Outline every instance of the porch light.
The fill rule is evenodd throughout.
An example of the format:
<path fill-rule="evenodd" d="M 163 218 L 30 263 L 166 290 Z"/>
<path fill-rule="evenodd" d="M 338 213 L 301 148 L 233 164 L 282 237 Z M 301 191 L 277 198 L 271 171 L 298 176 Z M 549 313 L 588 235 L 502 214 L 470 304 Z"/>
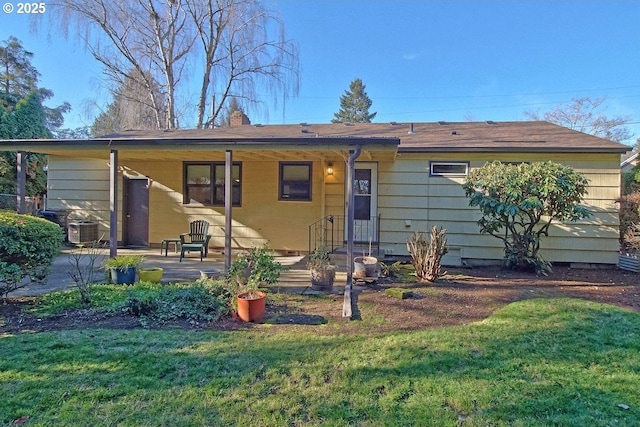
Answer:
<path fill-rule="evenodd" d="M 331 162 L 327 164 L 327 168 L 326 171 L 327 175 L 333 175 L 334 172 L 333 165 Z"/>

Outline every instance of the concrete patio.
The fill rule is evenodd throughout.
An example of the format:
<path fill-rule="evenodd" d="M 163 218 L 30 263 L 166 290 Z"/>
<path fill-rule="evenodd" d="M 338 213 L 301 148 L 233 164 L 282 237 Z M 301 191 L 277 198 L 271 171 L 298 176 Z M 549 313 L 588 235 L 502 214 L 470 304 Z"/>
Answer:
<path fill-rule="evenodd" d="M 170 283 L 191 282 L 201 277 L 201 271 L 208 273 L 216 271 L 224 275 L 224 255 L 215 251 L 210 251 L 208 257 L 201 262 L 196 252 L 187 255 L 180 263 L 180 253 L 172 251 L 172 246 L 166 255 L 158 249 L 118 249 L 118 254 L 125 254 L 132 253 L 144 255 L 143 267 L 163 267 L 163 274 L 162 283 Z M 77 270 L 74 264 L 74 253 L 78 253 L 79 249 L 75 248 L 65 247 L 60 254 L 54 260 L 45 284 L 33 284 L 10 293 L 9 297 L 33 296 L 61 290 L 70 290 L 74 288 L 75 284 L 70 274 Z M 310 287 L 310 279 L 309 272 L 306 268 L 306 258 L 301 256 L 283 256 L 276 259 L 288 269 L 282 273 L 279 284 L 270 288 L 275 292 L 306 293 L 310 294 L 315 293 Z M 346 281 L 346 255 L 332 255 L 332 259 L 338 266 L 334 288 L 334 292 L 339 293 L 343 292 Z M 100 283 L 107 273 L 101 268 L 104 259 L 109 256 L 109 249 L 100 249 L 94 263 L 94 272 Z M 80 257 L 83 269 L 89 265 L 89 257 Z"/>

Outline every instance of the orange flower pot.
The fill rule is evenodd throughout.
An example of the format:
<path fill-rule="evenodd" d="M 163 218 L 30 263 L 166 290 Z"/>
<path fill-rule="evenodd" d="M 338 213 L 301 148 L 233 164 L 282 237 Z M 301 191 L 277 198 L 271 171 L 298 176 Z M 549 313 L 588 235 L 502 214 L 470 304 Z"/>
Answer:
<path fill-rule="evenodd" d="M 244 292 L 237 295 L 237 314 L 240 319 L 246 322 L 255 322 L 261 320 L 264 316 L 266 308 L 266 293 L 261 291 L 247 291 L 249 292 Z"/>

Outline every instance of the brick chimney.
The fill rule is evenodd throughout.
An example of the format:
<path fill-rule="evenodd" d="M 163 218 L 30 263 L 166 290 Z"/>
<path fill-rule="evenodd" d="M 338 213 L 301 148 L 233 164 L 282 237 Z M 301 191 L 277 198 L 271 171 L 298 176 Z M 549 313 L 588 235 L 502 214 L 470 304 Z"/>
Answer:
<path fill-rule="evenodd" d="M 233 127 L 241 126 L 245 125 L 249 125 L 251 124 L 250 120 L 243 112 L 239 111 L 235 111 L 231 114 L 230 121 L 230 126 Z"/>

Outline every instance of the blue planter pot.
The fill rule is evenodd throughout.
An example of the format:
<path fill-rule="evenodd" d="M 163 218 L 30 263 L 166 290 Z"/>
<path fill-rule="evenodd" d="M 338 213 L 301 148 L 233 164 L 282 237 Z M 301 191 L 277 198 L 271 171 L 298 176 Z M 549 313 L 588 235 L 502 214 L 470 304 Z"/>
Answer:
<path fill-rule="evenodd" d="M 127 270 L 123 271 L 119 269 L 111 269 L 111 279 L 112 283 L 117 284 L 132 284 L 135 282 L 136 272 L 136 267 L 129 267 Z"/>

